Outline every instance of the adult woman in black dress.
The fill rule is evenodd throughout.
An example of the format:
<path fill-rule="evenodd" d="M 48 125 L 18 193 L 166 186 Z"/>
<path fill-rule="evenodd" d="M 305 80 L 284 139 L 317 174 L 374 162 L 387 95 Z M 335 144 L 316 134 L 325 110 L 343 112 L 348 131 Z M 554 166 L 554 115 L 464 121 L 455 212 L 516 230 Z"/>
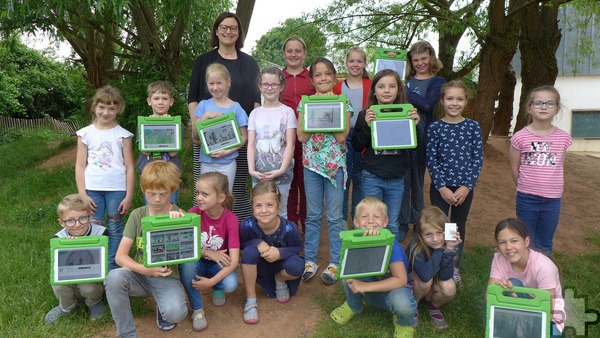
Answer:
<path fill-rule="evenodd" d="M 260 105 L 260 93 L 256 84 L 259 68 L 253 57 L 241 51 L 244 39 L 244 32 L 240 20 L 236 14 L 228 12 L 223 12 L 218 16 L 213 25 L 210 44 L 214 49 L 198 57 L 195 62 L 189 84 L 188 107 L 192 124 L 192 134 L 194 142 L 194 188 L 197 178 L 200 174 L 200 163 L 198 159 L 201 150 L 197 133 L 195 129 L 195 117 L 193 113 L 200 101 L 211 97 L 206 85 L 205 74 L 206 68 L 209 64 L 217 62 L 225 66 L 229 71 L 231 78 L 231 86 L 228 97 L 239 103 L 248 115 L 256 107 Z M 237 161 L 236 175 L 233 187 L 233 194 L 235 199 L 233 212 L 242 220 L 253 215 L 249 200 L 246 185 L 248 176 L 247 157 L 247 151 L 245 146 L 239 150 Z M 194 198 L 198 192 L 194 191 Z"/>

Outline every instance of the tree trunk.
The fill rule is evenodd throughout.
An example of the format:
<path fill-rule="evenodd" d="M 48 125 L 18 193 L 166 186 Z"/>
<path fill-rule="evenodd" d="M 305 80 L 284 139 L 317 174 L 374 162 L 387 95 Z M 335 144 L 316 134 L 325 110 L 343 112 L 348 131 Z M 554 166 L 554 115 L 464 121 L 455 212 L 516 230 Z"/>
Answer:
<path fill-rule="evenodd" d="M 236 14 L 239 18 L 241 22 L 243 30 L 247 34 L 256 0 L 239 0 L 237 6 L 236 10 Z M 245 39 L 247 36 L 242 37 Z"/>
<path fill-rule="evenodd" d="M 494 117 L 491 135 L 508 136 L 510 129 L 513 112 L 514 94 L 516 83 L 516 77 L 513 68 L 509 66 L 506 71 L 503 79 L 498 101 L 499 101 Z"/>
<path fill-rule="evenodd" d="M 508 15 L 505 15 L 505 8 L 503 0 L 491 0 L 489 6 L 488 14 L 489 20 L 490 32 L 484 41 L 481 49 L 480 70 L 477 94 L 474 104 L 474 117 L 479 123 L 482 130 L 483 142 L 486 142 L 491 131 L 494 115 L 494 106 L 502 85 L 502 80 L 507 69 L 516 51 L 519 28 L 517 22 L 518 13 L 513 12 L 510 10 L 521 5 L 524 0 L 510 0 L 509 5 Z"/>
<path fill-rule="evenodd" d="M 537 87 L 547 85 L 554 85 L 558 72 L 556 53 L 561 39 L 561 32 L 558 25 L 558 16 L 559 4 L 555 2 L 550 6 L 546 5 L 530 6 L 526 10 L 520 21 L 521 32 L 519 42 L 519 46 L 521 53 L 521 60 L 522 68 L 521 73 L 522 85 L 518 115 L 514 132 L 516 132 L 527 125 L 528 117 L 527 111 L 523 106 L 530 91 Z"/>

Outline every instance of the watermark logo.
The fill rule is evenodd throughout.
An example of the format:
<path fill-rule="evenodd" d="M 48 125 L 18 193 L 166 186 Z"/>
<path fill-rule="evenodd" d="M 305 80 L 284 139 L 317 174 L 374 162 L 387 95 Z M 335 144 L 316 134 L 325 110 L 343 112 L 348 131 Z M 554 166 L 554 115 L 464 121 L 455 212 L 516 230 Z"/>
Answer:
<path fill-rule="evenodd" d="M 588 336 L 588 327 L 600 323 L 600 312 L 595 309 L 587 309 L 587 296 L 577 297 L 574 288 L 565 288 L 563 297 L 565 301 L 565 310 L 568 314 L 565 324 L 564 334 L 565 333 L 570 330 L 573 336 Z"/>

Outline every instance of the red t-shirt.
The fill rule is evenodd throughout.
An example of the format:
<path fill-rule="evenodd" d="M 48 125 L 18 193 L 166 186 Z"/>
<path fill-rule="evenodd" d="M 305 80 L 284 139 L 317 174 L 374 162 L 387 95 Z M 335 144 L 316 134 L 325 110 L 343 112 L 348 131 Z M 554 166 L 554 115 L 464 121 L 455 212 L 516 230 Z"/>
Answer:
<path fill-rule="evenodd" d="M 224 209 L 222 215 L 217 219 L 213 219 L 208 216 L 206 212 L 199 209 L 197 205 L 188 210 L 201 216 L 201 248 L 216 251 L 226 249 L 240 248 L 239 231 L 239 221 L 237 216 L 227 209 Z"/>

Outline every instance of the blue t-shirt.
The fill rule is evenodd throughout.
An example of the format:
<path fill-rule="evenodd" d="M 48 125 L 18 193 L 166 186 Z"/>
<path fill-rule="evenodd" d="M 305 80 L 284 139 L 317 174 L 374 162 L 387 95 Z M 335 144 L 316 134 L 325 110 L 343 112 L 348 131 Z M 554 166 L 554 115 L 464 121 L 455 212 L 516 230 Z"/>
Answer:
<path fill-rule="evenodd" d="M 239 128 L 248 126 L 248 116 L 239 103 L 235 102 L 231 106 L 223 108 L 217 105 L 212 98 L 200 101 L 193 114 L 198 118 L 201 118 L 207 112 L 216 111 L 225 114 L 233 112 L 234 114 Z M 238 152 L 236 151 L 222 158 L 217 159 L 205 154 L 203 150 L 200 153 L 200 162 L 216 164 L 229 164 L 238 156 Z"/>
<path fill-rule="evenodd" d="M 408 273 L 408 260 L 405 252 L 401 246 L 397 241 L 394 241 L 394 245 L 393 245 L 389 263 L 391 264 L 392 263 L 396 262 L 401 261 L 404 263 L 405 269 Z"/>

